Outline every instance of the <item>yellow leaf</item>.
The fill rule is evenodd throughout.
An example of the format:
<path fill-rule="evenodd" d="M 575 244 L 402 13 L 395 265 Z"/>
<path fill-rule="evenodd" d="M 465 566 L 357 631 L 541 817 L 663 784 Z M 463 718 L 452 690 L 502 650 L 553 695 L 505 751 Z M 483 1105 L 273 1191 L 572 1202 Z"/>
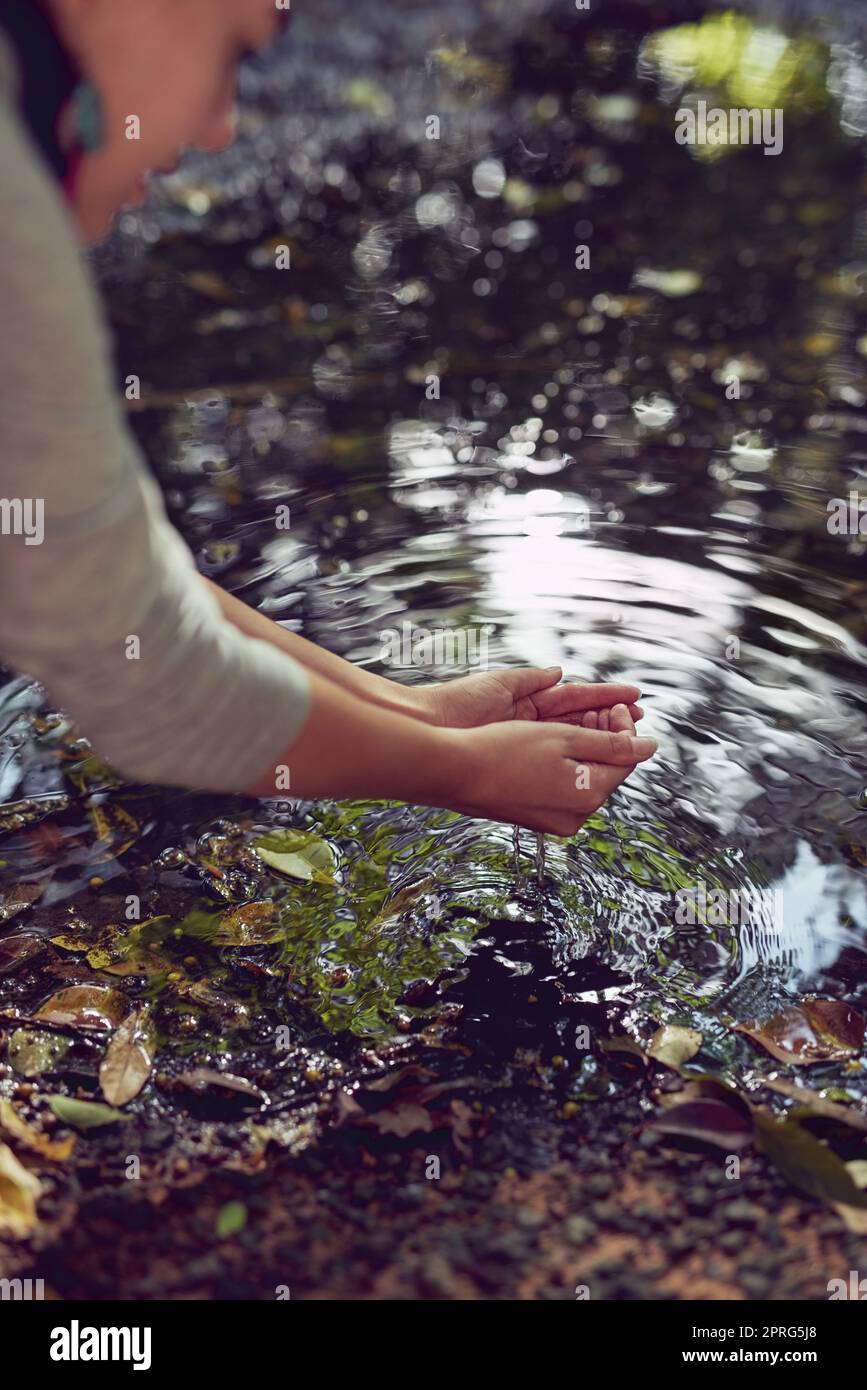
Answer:
<path fill-rule="evenodd" d="M 3 1098 L 0 1102 L 0 1125 L 12 1136 L 32 1150 L 51 1160 L 61 1162 L 67 1159 L 70 1155 L 75 1143 L 75 1136 L 59 1142 L 52 1141 L 43 1134 L 25 1122 L 11 1103 Z"/>
<path fill-rule="evenodd" d="M 26 1237 L 37 1223 L 36 1204 L 42 1192 L 42 1187 L 37 1177 L 23 1166 L 9 1147 L 0 1142 L 0 1231 L 14 1238 Z"/>

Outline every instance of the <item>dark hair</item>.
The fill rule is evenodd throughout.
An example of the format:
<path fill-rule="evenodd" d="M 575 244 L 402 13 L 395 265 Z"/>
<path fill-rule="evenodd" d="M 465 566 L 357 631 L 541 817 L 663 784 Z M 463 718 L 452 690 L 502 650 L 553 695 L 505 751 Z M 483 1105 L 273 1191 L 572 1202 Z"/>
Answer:
<path fill-rule="evenodd" d="M 72 140 L 64 139 L 61 130 L 62 117 L 81 79 L 80 70 L 60 37 L 42 0 L 6 0 L 0 7 L 0 30 L 11 43 L 17 59 L 21 84 L 20 112 L 48 164 L 62 182 L 71 176 L 80 151 Z"/>

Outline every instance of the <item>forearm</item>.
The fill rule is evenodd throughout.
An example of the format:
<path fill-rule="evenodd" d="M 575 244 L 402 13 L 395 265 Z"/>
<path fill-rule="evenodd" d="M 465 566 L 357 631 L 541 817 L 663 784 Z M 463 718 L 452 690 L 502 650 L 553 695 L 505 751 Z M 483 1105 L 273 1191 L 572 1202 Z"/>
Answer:
<path fill-rule="evenodd" d="M 456 803 L 468 766 L 465 734 L 460 731 L 439 729 L 369 701 L 336 685 L 320 674 L 308 668 L 312 699 L 310 712 L 300 734 L 248 791 L 259 797 L 290 794 L 304 798 L 395 799 L 424 805 L 445 806 Z"/>
<path fill-rule="evenodd" d="M 269 643 L 291 656 L 311 672 L 315 672 L 350 695 L 387 710 L 405 714 L 417 719 L 426 717 L 421 703 L 414 690 L 360 668 L 283 627 L 227 592 L 209 580 L 205 581 L 217 598 L 225 618 L 248 635 Z"/>

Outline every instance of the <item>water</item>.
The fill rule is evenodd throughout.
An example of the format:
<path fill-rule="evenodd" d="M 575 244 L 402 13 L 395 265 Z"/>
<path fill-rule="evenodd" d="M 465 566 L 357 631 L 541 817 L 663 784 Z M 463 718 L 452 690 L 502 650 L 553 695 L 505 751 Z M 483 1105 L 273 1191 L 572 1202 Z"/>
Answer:
<path fill-rule="evenodd" d="M 249 75 L 244 141 L 227 166 L 192 160 L 100 257 L 119 334 L 120 373 L 138 372 L 147 389 L 130 413 L 204 573 L 345 658 L 409 681 L 461 675 L 462 666 L 384 668 L 381 633 L 401 626 L 485 630 L 490 665 L 560 664 L 575 678 L 635 680 L 660 751 L 570 843 L 414 807 L 268 805 L 112 786 L 23 680 L 6 683 L 1 708 L 5 879 L 42 881 L 40 932 L 72 914 L 91 929 L 130 891 L 175 923 L 203 897 L 213 907 L 282 892 L 293 924 L 285 950 L 221 951 L 166 939 L 167 964 L 252 1008 L 251 1026 L 207 1047 L 237 1061 L 267 1047 L 278 1020 L 321 1053 L 427 1036 L 435 1021 L 487 1059 L 507 1060 L 520 1045 L 559 1053 L 580 1073 L 570 1030 L 590 1015 L 608 1033 L 671 1017 L 704 1031 L 709 1058 L 746 1069 L 758 1056 L 729 1026 L 772 1013 L 806 992 L 867 1006 L 867 686 L 865 536 L 829 534 L 827 503 L 864 487 L 867 230 L 862 209 L 863 153 L 855 95 L 829 96 L 821 44 L 800 59 L 823 79 L 780 90 L 790 133 L 778 159 L 740 148 L 700 160 L 672 140 L 674 83 L 648 45 L 646 12 L 612 4 L 590 17 L 537 5 L 510 10 L 510 24 L 440 41 L 405 23 L 366 36 L 364 86 L 339 39 L 307 19 L 297 32 L 306 47 Z M 323 833 L 337 854 L 338 888 L 282 886 L 248 854 L 255 834 L 280 823 Z M 712 889 L 778 892 L 731 926 L 678 924 L 675 895 L 702 882 Z M 167 1046 L 181 1047 L 176 997 L 159 984 Z M 49 991 L 39 973 L 7 991 L 25 1005 Z M 274 536 L 274 504 L 291 505 L 292 531 Z M 199 997 L 200 1029 L 214 1028 L 214 998 Z M 274 245 L 291 245 L 292 271 L 274 269 Z M 440 112 L 440 140 L 425 139 L 425 116 Z M 589 267 L 576 269 L 577 246 L 590 247 Z M 387 896 L 410 886 L 393 913 Z"/>

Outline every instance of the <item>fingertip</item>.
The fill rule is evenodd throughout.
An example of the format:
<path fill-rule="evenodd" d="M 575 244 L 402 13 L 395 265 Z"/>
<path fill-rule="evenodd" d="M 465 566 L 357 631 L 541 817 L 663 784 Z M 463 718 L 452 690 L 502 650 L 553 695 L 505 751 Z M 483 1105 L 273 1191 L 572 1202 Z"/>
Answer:
<path fill-rule="evenodd" d="M 631 734 L 635 734 L 635 726 L 627 706 L 621 702 L 611 709 L 610 725 L 611 729 L 616 732 Z"/>
<path fill-rule="evenodd" d="M 631 741 L 636 758 L 640 761 L 646 760 L 653 756 L 658 750 L 658 744 L 656 739 L 648 736 L 634 737 Z"/>

